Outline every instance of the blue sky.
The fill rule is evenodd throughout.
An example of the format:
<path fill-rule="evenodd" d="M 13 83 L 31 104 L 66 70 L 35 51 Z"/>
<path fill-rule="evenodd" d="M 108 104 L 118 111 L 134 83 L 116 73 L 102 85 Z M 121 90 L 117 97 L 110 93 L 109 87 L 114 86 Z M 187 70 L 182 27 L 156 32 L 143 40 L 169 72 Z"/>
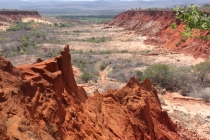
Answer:
<path fill-rule="evenodd" d="M 23 1 L 168 1 L 166 0 L 20 0 Z M 1 1 L 6 1 L 4 0 L 0 0 Z"/>

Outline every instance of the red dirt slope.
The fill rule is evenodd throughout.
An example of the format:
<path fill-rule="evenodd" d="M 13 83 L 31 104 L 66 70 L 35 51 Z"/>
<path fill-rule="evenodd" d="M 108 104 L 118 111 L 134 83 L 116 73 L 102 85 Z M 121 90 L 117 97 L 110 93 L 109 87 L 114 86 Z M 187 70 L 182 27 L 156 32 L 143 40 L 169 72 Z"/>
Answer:
<path fill-rule="evenodd" d="M 209 58 L 210 54 L 210 41 L 206 41 L 195 39 L 185 39 L 180 36 L 180 32 L 184 30 L 184 25 L 179 23 L 176 19 L 175 16 L 175 12 L 171 11 L 127 11 L 122 13 L 117 16 L 109 23 L 108 24 L 112 26 L 117 26 L 122 27 L 129 30 L 134 30 L 138 33 L 145 36 L 149 36 L 145 43 L 147 43 L 159 46 L 164 46 L 164 48 L 169 49 L 175 50 L 179 52 L 183 52 L 184 53 L 193 55 L 194 57 L 198 57 Z M 205 35 L 210 34 L 208 31 L 204 32 L 195 31 L 193 35 Z M 177 22 L 178 23 L 177 30 L 172 30 L 170 26 L 173 22 Z"/>
<path fill-rule="evenodd" d="M 101 140 L 119 139 L 132 140 L 141 140 L 145 139 L 150 140 L 160 139 L 165 140 L 177 140 L 181 139 L 176 130 L 175 126 L 165 111 L 162 111 L 156 90 L 148 79 L 140 84 L 133 78 L 131 78 L 127 85 L 120 90 L 110 90 L 106 93 L 100 95 L 96 90 L 95 94 L 88 97 L 83 88 L 77 86 L 72 72 L 71 59 L 68 46 L 67 45 L 62 53 L 58 57 L 28 65 L 24 65 L 16 68 L 8 61 L 1 57 L 0 58 L 0 118 L 0 140 L 15 139 L 27 140 L 25 139 L 48 140 L 54 139 L 61 140 L 94 139 Z"/>

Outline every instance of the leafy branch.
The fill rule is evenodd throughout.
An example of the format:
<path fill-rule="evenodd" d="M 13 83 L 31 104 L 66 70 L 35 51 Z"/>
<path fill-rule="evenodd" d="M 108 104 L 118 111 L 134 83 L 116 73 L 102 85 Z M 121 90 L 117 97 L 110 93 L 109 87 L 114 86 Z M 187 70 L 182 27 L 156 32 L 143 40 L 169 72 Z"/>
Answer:
<path fill-rule="evenodd" d="M 206 30 L 210 31 L 210 18 L 207 14 L 200 10 L 199 6 L 192 4 L 188 6 L 180 6 L 182 7 L 176 6 L 174 9 L 174 10 L 176 13 L 176 18 L 180 21 L 184 23 L 186 25 L 183 32 L 181 32 L 181 35 L 188 38 L 189 37 L 193 38 L 191 37 L 193 37 L 192 31 L 193 33 L 193 29 Z M 176 29 L 177 24 L 175 23 L 174 23 L 170 25 L 172 29 Z M 207 35 L 205 39 L 208 40 L 210 40 L 210 35 Z M 199 38 L 198 36 L 197 38 Z"/>

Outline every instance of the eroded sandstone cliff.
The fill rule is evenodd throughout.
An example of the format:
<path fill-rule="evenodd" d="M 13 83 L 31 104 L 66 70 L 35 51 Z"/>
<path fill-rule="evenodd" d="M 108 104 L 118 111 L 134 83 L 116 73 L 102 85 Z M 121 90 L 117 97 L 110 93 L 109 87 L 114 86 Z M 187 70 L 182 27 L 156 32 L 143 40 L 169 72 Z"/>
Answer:
<path fill-rule="evenodd" d="M 193 55 L 194 57 L 198 57 L 209 58 L 210 54 L 210 41 L 200 40 L 202 39 L 189 38 L 187 39 L 183 37 L 182 38 L 180 34 L 184 29 L 185 25 L 176 20 L 175 16 L 175 12 L 171 11 L 125 11 L 127 12 L 123 12 L 117 16 L 109 23 L 108 24 L 112 26 L 117 26 L 122 27 L 128 30 L 134 30 L 141 35 L 147 36 L 148 37 L 146 41 L 144 42 L 158 46 L 164 46 L 164 48 L 173 50 L 184 53 Z M 208 31 L 201 31 L 195 30 L 193 34 L 196 36 L 204 36 L 210 34 L 210 32 Z M 178 24 L 178 25 L 176 30 L 171 29 L 170 25 L 175 22 Z"/>
<path fill-rule="evenodd" d="M 96 91 L 94 94 L 88 97 L 82 87 L 77 86 L 73 75 L 71 63 L 71 57 L 69 53 L 69 46 L 66 46 L 60 56 L 44 61 L 40 60 L 36 63 L 29 65 L 25 65 L 17 67 L 12 66 L 10 62 L 1 57 L 0 58 L 0 135 L 0 139 L 5 140 L 14 138 L 22 140 L 32 139 L 41 140 L 61 139 L 70 140 L 87 139 L 108 140 L 113 139 L 136 140 L 161 140 L 176 140 L 180 139 L 174 124 L 168 116 L 166 112 L 162 110 L 159 99 L 158 99 L 156 90 L 148 79 L 139 84 L 135 78 L 131 78 L 129 82 L 120 90 L 110 90 L 105 93 L 101 94 Z"/>

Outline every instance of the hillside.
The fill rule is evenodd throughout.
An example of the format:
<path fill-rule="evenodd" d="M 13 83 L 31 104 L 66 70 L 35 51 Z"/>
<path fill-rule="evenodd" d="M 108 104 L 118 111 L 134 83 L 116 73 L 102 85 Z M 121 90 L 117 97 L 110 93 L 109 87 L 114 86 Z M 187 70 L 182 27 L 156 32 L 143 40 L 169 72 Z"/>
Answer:
<path fill-rule="evenodd" d="M 111 26 L 117 26 L 125 28 L 127 30 L 133 30 L 137 33 L 141 35 L 146 36 L 148 37 L 146 41 L 144 41 L 148 44 L 151 44 L 159 47 L 175 51 L 181 53 L 189 54 L 195 57 L 209 58 L 210 54 L 210 48 L 209 50 L 210 42 L 210 41 L 206 41 L 197 39 L 192 39 L 190 38 L 186 39 L 182 37 L 181 38 L 180 31 L 181 33 L 184 29 L 184 25 L 177 21 L 176 20 L 175 16 L 175 12 L 171 11 L 157 11 L 153 10 L 155 11 L 129 11 L 123 12 L 114 18 L 109 24 Z M 194 34 L 199 35 L 206 35 L 210 34 L 208 31 L 195 31 Z M 177 29 L 173 31 L 170 26 L 173 22 L 177 22 L 178 24 Z"/>
<path fill-rule="evenodd" d="M 41 15 L 37 12 L 39 11 L 27 11 L 11 10 L 0 10 L 0 28 L 6 28 L 16 22 L 21 21 L 27 18 L 29 18 L 40 19 L 41 17 Z"/>

